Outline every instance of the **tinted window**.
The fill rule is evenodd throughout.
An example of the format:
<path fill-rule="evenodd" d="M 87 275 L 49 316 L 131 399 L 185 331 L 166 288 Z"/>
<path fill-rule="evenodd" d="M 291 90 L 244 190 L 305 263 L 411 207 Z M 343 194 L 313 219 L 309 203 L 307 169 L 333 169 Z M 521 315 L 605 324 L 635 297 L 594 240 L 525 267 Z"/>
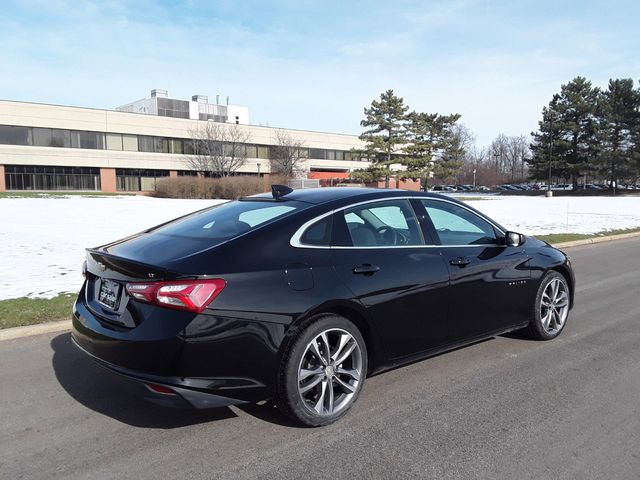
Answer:
<path fill-rule="evenodd" d="M 496 235 L 492 225 L 474 213 L 462 207 L 452 203 L 430 200 L 422 200 L 423 203 L 435 228 L 442 245 L 463 245 L 486 244 L 493 244 L 497 243 Z"/>
<path fill-rule="evenodd" d="M 330 215 L 316 222 L 306 229 L 299 242 L 304 245 L 319 246 L 329 246 L 331 242 L 332 226 L 332 220 L 333 216 Z"/>
<path fill-rule="evenodd" d="M 343 214 L 351 239 L 352 245 L 358 247 L 420 245 L 424 244 L 420 228 L 410 203 L 406 200 L 391 200 L 387 201 L 370 203 L 344 210 Z"/>
<path fill-rule="evenodd" d="M 104 149 L 104 134 L 99 132 L 79 131 L 71 131 L 71 143 L 72 147 L 76 148 L 95 149 Z"/>
<path fill-rule="evenodd" d="M 19 145 L 29 145 L 29 127 L 10 126 L 0 125 L 0 144 Z"/>
<path fill-rule="evenodd" d="M 217 242 L 221 242 L 233 238 L 269 222 L 289 215 L 299 209 L 306 208 L 307 204 L 291 201 L 278 204 L 262 201 L 233 201 L 191 215 L 158 228 L 153 232 L 167 235 L 191 238 L 209 238 Z"/>

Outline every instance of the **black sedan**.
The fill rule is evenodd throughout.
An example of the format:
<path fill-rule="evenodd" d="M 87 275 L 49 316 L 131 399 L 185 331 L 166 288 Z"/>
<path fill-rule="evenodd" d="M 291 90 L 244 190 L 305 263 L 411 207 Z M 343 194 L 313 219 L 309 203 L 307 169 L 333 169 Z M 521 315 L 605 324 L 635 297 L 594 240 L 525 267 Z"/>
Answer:
<path fill-rule="evenodd" d="M 73 339 L 76 345 L 105 368 L 120 375 L 151 400 L 168 405 L 204 408 L 274 399 L 281 410 L 303 424 L 314 426 L 329 424 L 343 416 L 356 401 L 367 376 L 450 349 L 517 329 L 540 341 L 555 338 L 563 329 L 573 302 L 574 277 L 568 256 L 540 240 L 511 232 L 465 204 L 436 194 L 389 190 L 347 188 L 296 190 L 274 185 L 272 194 L 253 196 L 202 210 L 124 239 L 88 251 L 84 271 L 86 278 L 73 309 Z"/>

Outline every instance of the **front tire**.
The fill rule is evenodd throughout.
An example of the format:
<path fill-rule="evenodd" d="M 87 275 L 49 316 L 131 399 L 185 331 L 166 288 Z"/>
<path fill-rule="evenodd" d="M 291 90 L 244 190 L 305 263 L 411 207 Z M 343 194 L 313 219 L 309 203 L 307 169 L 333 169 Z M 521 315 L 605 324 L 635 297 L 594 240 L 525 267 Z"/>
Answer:
<path fill-rule="evenodd" d="M 284 354 L 278 380 L 278 407 L 292 419 L 307 426 L 321 426 L 330 424 L 343 417 L 356 401 L 364 383 L 368 366 L 366 345 L 360 332 L 354 324 L 345 318 L 334 314 L 324 314 L 315 317 L 299 332 L 290 344 Z"/>
<path fill-rule="evenodd" d="M 529 326 L 522 332 L 531 338 L 539 340 L 550 340 L 557 337 L 563 330 L 567 320 L 569 313 L 571 294 L 567 281 L 564 276 L 555 271 L 549 271 L 543 278 L 538 289 L 532 314 L 532 319 Z"/>

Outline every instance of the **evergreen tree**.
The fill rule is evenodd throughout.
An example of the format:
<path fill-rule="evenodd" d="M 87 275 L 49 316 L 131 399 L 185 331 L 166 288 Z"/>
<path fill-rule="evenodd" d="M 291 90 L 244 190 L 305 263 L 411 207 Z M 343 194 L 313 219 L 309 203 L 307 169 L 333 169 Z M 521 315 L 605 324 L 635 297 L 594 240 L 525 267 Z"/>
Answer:
<path fill-rule="evenodd" d="M 431 173 L 450 175 L 463 164 L 457 161 L 461 148 L 462 138 L 457 137 L 454 127 L 460 118 L 459 114 L 446 115 L 412 112 L 408 115 L 407 132 L 407 144 L 404 150 L 405 155 L 402 160 L 402 164 L 406 166 L 405 177 L 421 179 L 426 190 L 428 179 Z"/>
<path fill-rule="evenodd" d="M 611 186 L 615 195 L 618 179 L 631 176 L 636 163 L 639 114 L 640 102 L 640 91 L 634 90 L 633 79 L 611 79 L 607 89 L 601 95 L 600 139 L 603 151 L 604 149 L 603 163 L 608 172 Z"/>
<path fill-rule="evenodd" d="M 379 101 L 374 100 L 369 108 L 364 109 L 365 118 L 360 123 L 362 127 L 369 128 L 361 134 L 359 138 L 367 143 L 362 153 L 372 164 L 372 170 L 382 173 L 385 179 L 385 187 L 389 189 L 390 165 L 399 161 L 393 157 L 406 142 L 405 126 L 409 107 L 405 105 L 402 97 L 397 97 L 391 89 L 381 94 Z"/>
<path fill-rule="evenodd" d="M 594 157 L 597 153 L 597 132 L 598 124 L 597 109 L 599 90 L 583 77 L 577 77 L 562 87 L 560 93 L 554 95 L 548 106 L 543 109 L 542 119 L 539 123 L 539 131 L 532 133 L 533 138 L 531 146 L 533 156 L 529 161 L 530 173 L 533 178 L 546 178 L 549 171 L 549 163 L 551 157 L 551 175 L 569 180 L 576 186 L 579 177 L 593 166 Z"/>

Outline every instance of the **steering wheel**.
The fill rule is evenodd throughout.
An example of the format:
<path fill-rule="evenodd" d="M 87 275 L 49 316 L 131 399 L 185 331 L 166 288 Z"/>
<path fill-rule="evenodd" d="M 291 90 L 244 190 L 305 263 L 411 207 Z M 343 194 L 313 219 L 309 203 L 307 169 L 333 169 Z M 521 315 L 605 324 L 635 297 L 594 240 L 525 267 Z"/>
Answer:
<path fill-rule="evenodd" d="M 386 225 L 377 228 L 376 231 L 381 237 L 387 245 L 397 245 L 398 235 L 394 228 Z"/>

